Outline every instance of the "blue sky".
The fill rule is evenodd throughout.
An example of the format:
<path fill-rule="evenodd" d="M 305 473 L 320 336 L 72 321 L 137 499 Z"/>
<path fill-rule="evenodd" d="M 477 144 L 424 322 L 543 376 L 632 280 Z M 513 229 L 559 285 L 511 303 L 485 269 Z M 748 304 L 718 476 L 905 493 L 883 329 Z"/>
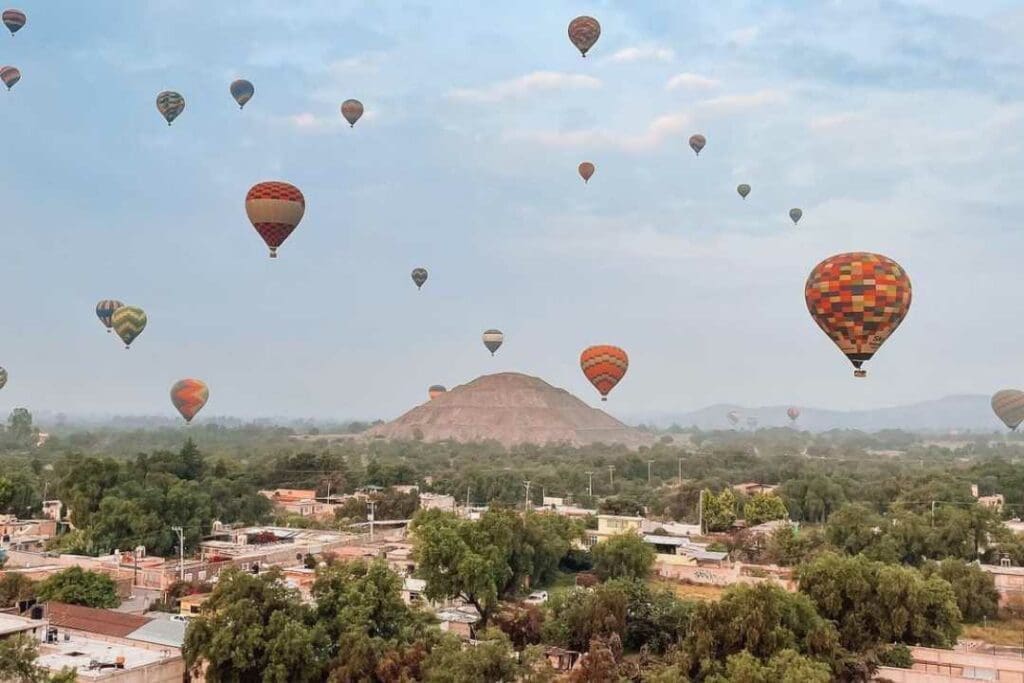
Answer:
<path fill-rule="evenodd" d="M 632 368 L 607 405 L 617 415 L 683 410 L 721 401 L 861 408 L 1024 384 L 1020 295 L 1024 10 L 1013 2 L 542 2 L 504 3 L 238 2 L 38 0 L 22 2 L 29 24 L 14 38 L 0 40 L 0 61 L 20 67 L 23 81 L 0 97 L 4 136 L 3 164 L 6 314 L 0 361 L 11 373 L 0 404 L 77 413 L 172 413 L 166 391 L 179 377 L 202 377 L 212 388 L 206 414 L 390 418 L 423 399 L 432 382 L 452 386 L 496 370 L 528 371 L 593 401 L 576 359 L 584 345 L 613 342 L 629 350 Z M 860 380 L 807 315 L 801 288 L 810 269 L 829 254 L 851 250 L 879 251 L 904 264 L 915 285 L 912 311 Z M 273 262 L 245 217 L 243 196 L 253 183 L 272 178 L 295 183 L 308 199 L 305 219 Z M 150 325 L 127 353 L 101 329 L 92 308 L 103 297 L 145 307 Z M 567 41 L 566 24 L 579 13 L 599 18 L 603 36 L 584 61 Z M 155 111 L 155 95 L 166 88 L 182 92 L 188 107 L 170 129 Z M 239 76 L 255 83 L 256 97 L 239 113 L 226 89 Z M 367 113 L 353 131 L 342 122 L 337 106 L 349 96 L 363 100 Z M 506 344 L 493 360 L 479 340 L 489 326 L 506 332 Z M 691 133 L 704 132 L 709 144 L 698 160 L 685 145 Z M 422 264 L 431 280 L 417 293 L 408 271 Z M 588 187 L 575 174 L 582 159 L 598 165 Z M 786 217 L 793 205 L 805 210 L 798 229 Z M 734 191 L 740 181 L 754 187 L 746 203 Z"/>

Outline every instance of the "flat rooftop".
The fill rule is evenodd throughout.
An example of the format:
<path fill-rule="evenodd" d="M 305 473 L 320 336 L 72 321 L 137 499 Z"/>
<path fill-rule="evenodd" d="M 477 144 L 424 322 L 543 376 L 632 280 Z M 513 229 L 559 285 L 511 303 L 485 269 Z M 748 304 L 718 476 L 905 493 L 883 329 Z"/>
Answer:
<path fill-rule="evenodd" d="M 121 671 L 136 669 L 159 662 L 180 658 L 179 652 L 170 648 L 165 652 L 117 644 L 76 635 L 69 641 L 40 645 L 37 664 L 53 671 L 58 671 L 64 667 L 76 668 L 78 679 L 101 680 Z M 113 664 L 118 657 L 124 657 L 124 669 L 120 670 L 110 667 L 103 669 L 88 669 L 91 661 Z"/>
<path fill-rule="evenodd" d="M 9 614 L 0 613 L 0 636 L 18 633 L 35 628 L 45 626 L 46 622 L 42 620 L 33 620 Z"/>

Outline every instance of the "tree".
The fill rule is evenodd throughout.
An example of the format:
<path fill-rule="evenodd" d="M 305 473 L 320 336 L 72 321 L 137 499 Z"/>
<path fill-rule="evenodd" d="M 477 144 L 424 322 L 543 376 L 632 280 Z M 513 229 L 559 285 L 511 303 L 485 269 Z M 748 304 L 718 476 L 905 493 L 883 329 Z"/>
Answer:
<path fill-rule="evenodd" d="M 427 510 L 417 513 L 411 526 L 414 542 L 418 576 L 426 581 L 425 595 L 430 599 L 461 598 L 476 607 L 481 616 L 480 628 L 485 628 L 500 600 L 518 591 L 528 577 L 535 586 L 554 572 L 560 559 L 568 550 L 571 538 L 565 535 L 578 533 L 575 527 L 567 525 L 544 513 L 533 513 L 524 517 L 509 509 L 492 508 L 483 514 L 478 522 L 458 518 L 450 513 L 438 510 Z"/>
<path fill-rule="evenodd" d="M 31 413 L 25 408 L 16 408 L 9 414 L 7 430 L 9 439 L 16 447 L 27 448 L 35 445 L 38 438 L 38 429 L 33 428 L 33 421 Z"/>
<path fill-rule="evenodd" d="M 544 613 L 535 605 L 517 606 L 512 605 L 503 609 L 494 615 L 494 623 L 510 640 L 514 648 L 518 651 L 522 651 L 528 646 L 540 643 L 542 639 L 542 629 L 544 621 Z"/>
<path fill-rule="evenodd" d="M 55 674 L 51 674 L 45 669 L 37 665 L 36 661 L 38 657 L 37 640 L 28 636 L 20 634 L 12 637 L 0 640 L 0 681 L 9 681 L 19 683 L 73 683 L 78 679 L 74 669 L 66 668 Z"/>
<path fill-rule="evenodd" d="M 755 526 L 768 521 L 788 518 L 788 511 L 781 498 L 774 494 L 762 492 L 754 495 L 744 504 L 744 518 L 749 526 Z"/>
<path fill-rule="evenodd" d="M 833 679 L 832 672 L 826 664 L 807 657 L 791 649 L 785 649 L 779 651 L 763 663 L 746 651 L 729 656 L 726 661 L 726 671 L 724 676 L 717 674 L 709 677 L 706 683 L 828 683 Z"/>
<path fill-rule="evenodd" d="M 655 560 L 655 552 L 652 546 L 647 543 L 636 533 L 628 532 L 615 535 L 596 544 L 592 549 L 595 573 L 603 580 L 618 578 L 644 579 L 648 576 Z"/>
<path fill-rule="evenodd" d="M 221 574 L 217 585 L 203 606 L 200 616 L 192 619 L 186 632 L 183 653 L 187 666 L 192 670 L 204 663 L 206 680 L 216 683 L 224 681 L 310 682 L 323 680 L 327 653 L 327 638 L 321 626 L 314 623 L 312 612 L 302 601 L 298 591 L 285 586 L 277 568 L 257 576 L 235 569 L 229 569 Z"/>
<path fill-rule="evenodd" d="M 448 636 L 430 652 L 423 664 L 424 680 L 430 683 L 490 683 L 498 681 L 516 681 L 521 671 L 510 642 L 504 634 L 497 630 L 488 630 L 482 634 L 479 642 L 473 647 L 464 649 L 460 640 L 453 636 Z"/>
<path fill-rule="evenodd" d="M 591 639 L 588 650 L 581 659 L 578 669 L 572 672 L 569 678 L 571 683 L 617 683 L 621 680 L 618 663 L 622 653 L 622 645 L 617 634 L 613 633 L 606 638 L 596 637 Z"/>
<path fill-rule="evenodd" d="M 52 575 L 35 586 L 36 597 L 41 602 L 53 601 L 96 608 L 115 608 L 121 603 L 115 581 L 105 574 L 87 571 L 75 566 Z"/>
<path fill-rule="evenodd" d="M 705 529 L 709 531 L 725 531 L 731 528 L 736 519 L 736 497 L 731 488 L 725 488 L 717 496 L 709 489 L 705 489 L 703 497 L 703 524 Z"/>
<path fill-rule="evenodd" d="M 551 618 L 543 624 L 543 642 L 556 644 L 581 652 L 587 649 L 591 640 L 596 637 L 603 637 L 625 632 L 627 625 L 627 615 L 630 604 L 630 595 L 624 581 L 610 581 L 590 591 L 578 588 L 552 595 L 547 604 Z"/>
<path fill-rule="evenodd" d="M 852 555 L 861 553 L 878 541 L 884 523 L 880 515 L 876 514 L 866 506 L 861 504 L 847 504 L 829 516 L 826 528 L 826 537 L 829 543 L 842 551 Z"/>
<path fill-rule="evenodd" d="M 21 573 L 9 572 L 0 575 L 0 609 L 6 609 L 17 605 L 18 603 L 32 598 L 35 594 L 34 582 Z"/>
<path fill-rule="evenodd" d="M 821 531 L 816 528 L 807 528 L 799 530 L 787 526 L 777 529 L 769 535 L 764 554 L 764 559 L 769 562 L 783 566 L 793 566 L 811 558 L 813 554 L 826 547 L 826 541 Z"/>
<path fill-rule="evenodd" d="M 964 622 L 969 623 L 979 622 L 986 618 L 997 618 L 999 609 L 999 593 L 995 588 L 993 576 L 982 569 L 979 565 L 950 558 L 937 563 L 933 562 L 926 563 L 922 568 L 922 575 L 927 578 L 936 576 L 950 583 L 956 597 L 956 602 Z"/>

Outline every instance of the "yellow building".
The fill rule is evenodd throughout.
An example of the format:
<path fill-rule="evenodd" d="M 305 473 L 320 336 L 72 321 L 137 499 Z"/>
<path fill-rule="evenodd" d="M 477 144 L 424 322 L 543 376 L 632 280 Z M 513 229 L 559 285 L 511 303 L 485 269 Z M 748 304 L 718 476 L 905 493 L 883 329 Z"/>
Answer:
<path fill-rule="evenodd" d="M 180 600 L 180 608 L 179 613 L 183 616 L 189 617 L 198 615 L 202 604 L 210 597 L 211 593 L 202 593 L 184 596 Z"/>

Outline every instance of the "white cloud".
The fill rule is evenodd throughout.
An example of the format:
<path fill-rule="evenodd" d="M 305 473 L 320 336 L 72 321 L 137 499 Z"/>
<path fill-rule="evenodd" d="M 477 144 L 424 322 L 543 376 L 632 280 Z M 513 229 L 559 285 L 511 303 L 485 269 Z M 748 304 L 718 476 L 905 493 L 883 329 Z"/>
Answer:
<path fill-rule="evenodd" d="M 641 46 L 633 46 L 621 49 L 610 56 L 604 61 L 615 63 L 631 63 L 643 61 L 652 61 L 669 62 L 673 60 L 675 56 L 674 51 L 670 48 L 651 45 L 643 45 Z"/>
<path fill-rule="evenodd" d="M 698 74 L 688 72 L 684 72 L 672 76 L 666 83 L 665 90 L 686 89 L 709 89 L 714 88 L 720 85 L 720 81 Z"/>
<path fill-rule="evenodd" d="M 533 92 L 566 89 L 595 89 L 601 87 L 601 81 L 593 76 L 545 71 L 538 71 L 512 79 L 498 82 L 479 88 L 456 88 L 447 93 L 450 98 L 463 101 L 479 103 L 492 103 L 524 96 Z"/>
<path fill-rule="evenodd" d="M 789 98 L 783 90 L 766 89 L 747 94 L 725 95 L 704 100 L 698 103 L 699 108 L 721 114 L 726 114 L 764 106 L 785 103 Z"/>
<path fill-rule="evenodd" d="M 302 112 L 282 117 L 279 121 L 300 131 L 307 132 L 322 132 L 349 127 L 348 123 L 344 120 L 339 112 L 334 115 L 316 114 L 309 112 Z M 376 111 L 366 110 L 360 119 L 359 126 L 376 118 Z"/>
<path fill-rule="evenodd" d="M 760 33 L 759 27 L 755 26 L 749 26 L 730 32 L 727 36 L 727 41 L 731 44 L 739 46 L 747 46 L 757 39 Z"/>
<path fill-rule="evenodd" d="M 655 148 L 667 139 L 685 132 L 692 122 L 691 116 L 684 113 L 673 113 L 659 116 L 652 120 L 642 132 L 634 135 L 625 135 L 602 129 L 590 129 L 570 131 L 519 131 L 510 133 L 506 137 L 515 140 L 523 140 L 550 147 L 568 148 L 581 147 L 612 147 L 635 152 Z"/>
<path fill-rule="evenodd" d="M 863 119 L 863 115 L 859 113 L 847 112 L 837 114 L 814 117 L 809 122 L 809 128 L 816 131 L 829 130 L 840 128 Z"/>

